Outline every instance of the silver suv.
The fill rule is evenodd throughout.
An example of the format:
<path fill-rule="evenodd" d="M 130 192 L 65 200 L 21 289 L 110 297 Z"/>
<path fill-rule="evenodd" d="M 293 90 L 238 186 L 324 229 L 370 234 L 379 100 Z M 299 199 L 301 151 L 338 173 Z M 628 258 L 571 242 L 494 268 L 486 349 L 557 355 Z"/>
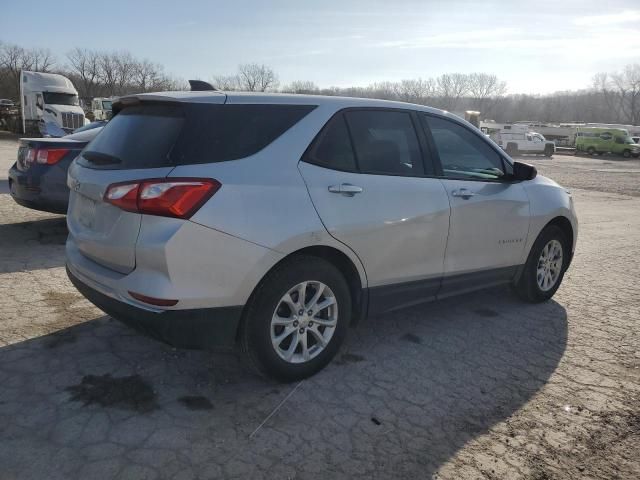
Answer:
<path fill-rule="evenodd" d="M 577 224 L 571 195 L 553 181 L 537 175 L 534 167 L 513 161 L 475 127 L 451 114 L 418 105 L 352 98 L 207 92 L 172 92 L 124 97 L 114 104 L 114 118 L 73 163 L 67 176 L 71 194 L 68 215 L 69 238 L 66 244 L 68 275 L 81 293 L 110 315 L 177 347 L 202 348 L 236 345 L 259 372 L 287 382 L 306 377 L 323 368 L 338 351 L 349 326 L 363 317 L 498 284 L 511 284 L 523 299 L 536 303 L 553 297 L 571 260 L 577 237 Z"/>

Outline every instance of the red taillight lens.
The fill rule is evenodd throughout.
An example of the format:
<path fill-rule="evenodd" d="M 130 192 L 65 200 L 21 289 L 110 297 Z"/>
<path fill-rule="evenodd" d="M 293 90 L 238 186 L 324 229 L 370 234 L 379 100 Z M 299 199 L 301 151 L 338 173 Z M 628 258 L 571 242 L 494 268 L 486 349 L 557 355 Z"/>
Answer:
<path fill-rule="evenodd" d="M 186 219 L 191 217 L 208 199 L 220 189 L 221 185 L 217 180 L 192 178 L 166 178 L 114 184 L 109 186 L 104 196 L 104 200 L 124 210 L 145 214 L 181 218 Z"/>
<path fill-rule="evenodd" d="M 69 151 L 68 149 L 41 149 L 37 151 L 36 160 L 37 164 L 42 164 L 53 165 L 59 162 Z"/>

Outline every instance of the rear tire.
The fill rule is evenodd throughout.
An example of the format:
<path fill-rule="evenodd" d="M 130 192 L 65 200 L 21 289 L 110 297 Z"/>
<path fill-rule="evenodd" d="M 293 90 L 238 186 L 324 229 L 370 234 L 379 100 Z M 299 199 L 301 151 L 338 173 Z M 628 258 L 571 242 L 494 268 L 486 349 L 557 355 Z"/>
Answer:
<path fill-rule="evenodd" d="M 590 155 L 594 155 L 596 152 L 595 148 L 594 147 L 590 147 L 587 149 L 587 153 Z"/>
<path fill-rule="evenodd" d="M 553 147 L 549 145 L 547 145 L 546 147 L 545 145 L 544 156 L 549 157 L 550 157 L 553 155 L 554 151 Z"/>
<path fill-rule="evenodd" d="M 267 275 L 252 294 L 240 327 L 240 347 L 244 359 L 257 373 L 285 382 L 297 381 L 311 376 L 326 366 L 337 353 L 346 336 L 352 313 L 350 292 L 346 280 L 337 268 L 330 263 L 318 257 L 301 255 L 286 260 Z M 305 291 L 304 302 L 301 302 L 301 291 Z M 321 309 L 324 304 L 330 305 Z"/>
<path fill-rule="evenodd" d="M 564 233 L 560 228 L 554 225 L 549 225 L 543 229 L 534 243 L 519 279 L 514 285 L 514 290 L 522 300 L 532 303 L 538 303 L 551 299 L 561 284 L 569 259 L 569 242 Z"/>
<path fill-rule="evenodd" d="M 518 154 L 518 150 L 517 145 L 513 143 L 509 143 L 507 146 L 506 151 L 507 154 L 512 157 Z"/>

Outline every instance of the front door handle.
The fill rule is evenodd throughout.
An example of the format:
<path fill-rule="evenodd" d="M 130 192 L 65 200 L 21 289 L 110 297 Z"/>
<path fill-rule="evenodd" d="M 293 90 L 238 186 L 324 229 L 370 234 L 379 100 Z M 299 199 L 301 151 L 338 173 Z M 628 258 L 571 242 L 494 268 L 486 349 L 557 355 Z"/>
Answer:
<path fill-rule="evenodd" d="M 452 191 L 452 196 L 456 197 L 460 197 L 464 199 L 468 199 L 476 195 L 477 194 L 465 188 L 459 188 L 461 189 Z"/>
<path fill-rule="evenodd" d="M 333 185 L 328 187 L 329 192 L 342 194 L 342 195 L 351 197 L 358 193 L 363 193 L 363 188 L 358 186 L 347 183 L 343 183 L 339 185 Z"/>

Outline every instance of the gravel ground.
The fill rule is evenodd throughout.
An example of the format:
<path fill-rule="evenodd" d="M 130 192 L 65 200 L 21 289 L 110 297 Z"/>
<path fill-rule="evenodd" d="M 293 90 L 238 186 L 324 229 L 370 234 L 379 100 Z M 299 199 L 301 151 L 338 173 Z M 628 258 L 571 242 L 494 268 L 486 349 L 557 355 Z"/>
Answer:
<path fill-rule="evenodd" d="M 64 274 L 65 217 L 31 211 L 15 205 L 7 193 L 0 193 L 0 479 L 141 478 L 416 478 L 471 479 L 640 478 L 640 289 L 637 278 L 640 265 L 639 162 L 557 156 L 552 159 L 527 159 L 573 191 L 581 224 L 576 258 L 554 300 L 540 305 L 523 305 L 505 289 L 495 289 L 373 318 L 353 329 L 338 359 L 314 378 L 286 386 L 261 380 L 241 370 L 234 355 L 172 349 L 136 333 L 95 309 L 74 290 Z M 15 156 L 16 140 L 0 137 L 0 187 Z"/>

